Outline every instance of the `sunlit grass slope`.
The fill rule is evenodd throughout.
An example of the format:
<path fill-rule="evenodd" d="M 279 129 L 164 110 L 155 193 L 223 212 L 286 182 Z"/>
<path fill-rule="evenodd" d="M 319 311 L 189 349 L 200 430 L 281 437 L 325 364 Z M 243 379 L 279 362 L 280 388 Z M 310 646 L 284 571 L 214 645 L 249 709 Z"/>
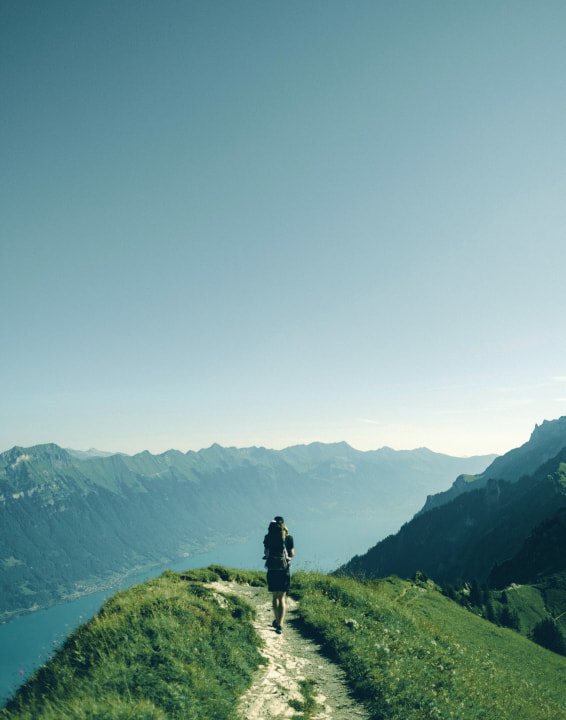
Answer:
<path fill-rule="evenodd" d="M 408 582 L 392 578 L 362 584 L 350 579 L 298 574 L 294 579 L 300 598 L 300 615 L 305 625 L 344 667 L 356 695 L 367 702 L 374 718 L 398 718 L 404 720 L 431 718 L 455 718 L 461 720 L 555 720 L 566 717 L 566 659 L 540 647 L 512 630 L 497 627 L 469 612 L 441 594 L 430 581 Z"/>
<path fill-rule="evenodd" d="M 393 578 L 368 582 L 297 571 L 293 577 L 292 592 L 298 600 L 299 620 L 305 632 L 312 634 L 328 654 L 345 669 L 353 694 L 366 704 L 374 720 L 423 720 L 433 718 L 467 720 L 555 720 L 566 716 L 566 658 L 551 653 L 513 631 L 493 625 L 441 594 L 432 583 L 421 578 L 411 582 Z M 261 662 L 257 638 L 252 626 L 253 610 L 235 596 L 228 595 L 226 604 L 202 583 L 215 579 L 265 585 L 264 574 L 213 567 L 179 575 L 170 573 L 115 595 L 94 619 L 77 630 L 49 664 L 43 668 L 19 691 L 0 716 L 14 720 L 50 720 L 61 719 L 98 720 L 215 719 L 234 718 L 238 698 L 251 683 L 252 674 Z"/>
<path fill-rule="evenodd" d="M 71 635 L 52 661 L 38 671 L 0 713 L 0 717 L 36 720 L 162 720 L 168 719 L 200 720 L 204 718 L 233 719 L 236 699 L 250 684 L 253 672 L 262 661 L 258 648 L 258 642 L 251 621 L 254 611 L 237 597 L 229 597 L 224 607 L 202 583 L 193 583 L 170 571 L 160 577 L 114 595 L 95 617 Z"/>

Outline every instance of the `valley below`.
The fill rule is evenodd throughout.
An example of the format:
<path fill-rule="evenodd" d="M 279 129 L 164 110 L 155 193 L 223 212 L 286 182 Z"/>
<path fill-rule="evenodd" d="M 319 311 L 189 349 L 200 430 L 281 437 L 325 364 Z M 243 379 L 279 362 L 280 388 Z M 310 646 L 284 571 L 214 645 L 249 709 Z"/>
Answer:
<path fill-rule="evenodd" d="M 452 458 L 425 450 L 357 452 L 345 444 L 297 446 L 281 451 L 212 447 L 199 453 L 78 458 L 56 446 L 18 447 L 0 456 L 0 509 L 3 522 L 2 548 L 3 619 L 0 635 L 9 651 L 3 670 L 5 700 L 17 688 L 20 703 L 70 644 L 105 612 L 104 608 L 132 595 L 146 604 L 153 581 L 177 594 L 179 582 L 189 582 L 188 591 L 205 598 L 197 583 L 210 578 L 264 587 L 262 538 L 273 515 L 283 514 L 295 541 L 296 556 L 292 562 L 297 621 L 343 669 L 351 692 L 382 718 L 444 717 L 436 697 L 441 696 L 452 717 L 470 720 L 488 717 L 507 718 L 507 684 L 514 685 L 523 719 L 552 720 L 566 708 L 566 694 L 551 680 L 566 656 L 566 562 L 562 551 L 566 537 L 566 417 L 536 426 L 528 442 L 500 457 Z M 527 684 L 522 667 L 539 674 L 541 689 Z M 472 647 L 478 666 L 460 658 L 460 647 Z M 406 657 L 406 675 L 395 665 L 402 655 L 387 656 L 392 647 Z M 441 623 L 452 617 L 449 632 Z M 514 661 L 504 669 L 502 657 Z M 465 684 L 471 695 L 461 695 Z"/>
<path fill-rule="evenodd" d="M 155 457 L 149 453 L 95 457 L 76 455 L 55 445 L 15 448 L 0 455 L 0 567 L 0 621 L 111 585 L 137 569 L 155 567 L 251 537 L 261 537 L 274 514 L 283 514 L 298 536 L 303 533 L 304 557 L 330 571 L 382 537 L 397 530 L 404 521 L 418 511 L 430 493 L 445 489 L 459 473 L 484 469 L 492 457 L 454 458 L 422 450 L 398 452 L 386 448 L 373 452 L 358 452 L 345 443 L 326 445 L 316 443 L 275 452 L 261 448 L 238 449 L 215 446 L 197 453 L 171 451 Z M 317 540 L 320 534 L 326 535 L 323 548 Z"/>

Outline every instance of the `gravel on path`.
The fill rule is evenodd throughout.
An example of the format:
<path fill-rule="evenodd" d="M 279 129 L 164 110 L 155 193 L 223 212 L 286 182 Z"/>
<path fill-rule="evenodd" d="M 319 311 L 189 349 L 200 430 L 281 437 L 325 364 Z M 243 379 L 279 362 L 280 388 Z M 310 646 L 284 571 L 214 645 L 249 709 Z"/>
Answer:
<path fill-rule="evenodd" d="M 287 596 L 287 614 L 282 634 L 277 634 L 272 626 L 273 616 L 271 605 L 271 594 L 264 588 L 258 588 L 231 582 L 215 582 L 206 585 L 219 593 L 218 601 L 222 602 L 222 595 L 229 594 L 240 596 L 256 609 L 257 615 L 254 625 L 263 642 L 260 651 L 267 661 L 257 672 L 253 684 L 241 699 L 237 714 L 244 720 L 274 720 L 304 716 L 290 705 L 290 701 L 304 702 L 300 685 L 301 681 L 313 682 L 317 707 L 310 720 L 369 720 L 369 715 L 365 707 L 351 697 L 343 670 L 323 656 L 319 645 L 299 633 L 295 619 L 297 603 Z"/>

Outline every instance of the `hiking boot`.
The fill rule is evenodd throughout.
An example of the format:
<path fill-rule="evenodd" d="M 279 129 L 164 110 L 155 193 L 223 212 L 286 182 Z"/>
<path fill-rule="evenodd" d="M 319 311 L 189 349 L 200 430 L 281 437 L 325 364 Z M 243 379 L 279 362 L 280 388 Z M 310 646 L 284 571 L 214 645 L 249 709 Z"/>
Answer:
<path fill-rule="evenodd" d="M 277 634 L 281 634 L 283 629 L 281 625 L 276 625 L 276 627 L 275 629 Z"/>

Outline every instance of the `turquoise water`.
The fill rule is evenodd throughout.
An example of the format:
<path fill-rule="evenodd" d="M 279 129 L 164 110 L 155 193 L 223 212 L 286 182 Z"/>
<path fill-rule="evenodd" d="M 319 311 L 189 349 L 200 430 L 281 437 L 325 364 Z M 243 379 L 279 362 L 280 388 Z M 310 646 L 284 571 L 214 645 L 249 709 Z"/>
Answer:
<path fill-rule="evenodd" d="M 20 685 L 41 665 L 45 663 L 70 632 L 93 616 L 100 608 L 105 600 L 119 590 L 159 575 L 166 569 L 177 571 L 203 567 L 214 564 L 243 569 L 263 570 L 261 536 L 245 542 L 219 547 L 207 553 L 200 554 L 131 578 L 119 586 L 60 605 L 24 616 L 0 627 L 0 706 L 4 704 Z M 359 518 L 355 527 L 349 526 L 347 532 L 339 531 L 334 524 L 323 521 L 312 521 L 291 532 L 295 538 L 296 555 L 292 567 L 328 572 L 349 560 L 353 555 L 364 552 L 377 541 L 375 522 Z"/>
<path fill-rule="evenodd" d="M 178 571 L 218 564 L 230 567 L 256 569 L 262 569 L 261 551 L 256 540 L 219 548 L 154 570 L 138 576 L 129 578 L 127 582 L 106 591 L 83 597 L 69 603 L 59 605 L 24 616 L 4 625 L 0 625 L 0 705 L 4 704 L 20 685 L 41 665 L 46 662 L 69 633 L 92 617 L 100 608 L 106 599 L 117 591 L 152 577 L 159 576 L 166 568 Z"/>

